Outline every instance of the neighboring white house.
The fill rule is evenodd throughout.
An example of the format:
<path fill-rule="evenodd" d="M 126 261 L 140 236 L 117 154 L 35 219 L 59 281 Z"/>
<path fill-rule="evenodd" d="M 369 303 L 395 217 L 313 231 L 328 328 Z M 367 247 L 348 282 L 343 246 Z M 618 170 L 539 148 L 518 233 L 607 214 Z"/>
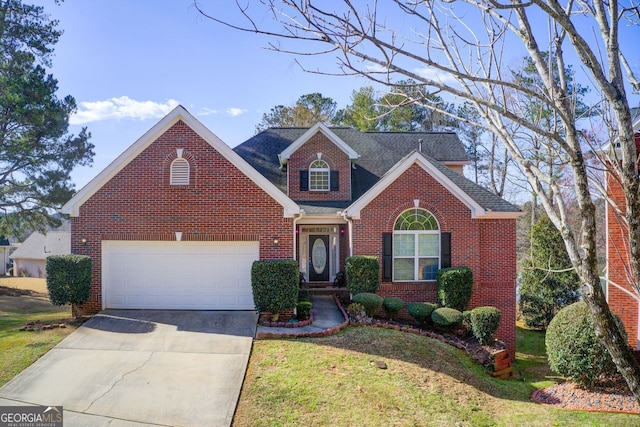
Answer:
<path fill-rule="evenodd" d="M 58 230 L 52 231 L 48 231 L 46 235 L 38 232 L 33 232 L 11 255 L 13 262 L 13 276 L 26 276 L 43 278 L 46 277 L 46 257 L 53 255 L 63 255 L 71 253 L 71 234 L 69 230 Z"/>
<path fill-rule="evenodd" d="M 0 276 L 8 274 L 8 269 L 9 259 L 11 251 L 14 247 L 6 237 L 0 236 Z"/>

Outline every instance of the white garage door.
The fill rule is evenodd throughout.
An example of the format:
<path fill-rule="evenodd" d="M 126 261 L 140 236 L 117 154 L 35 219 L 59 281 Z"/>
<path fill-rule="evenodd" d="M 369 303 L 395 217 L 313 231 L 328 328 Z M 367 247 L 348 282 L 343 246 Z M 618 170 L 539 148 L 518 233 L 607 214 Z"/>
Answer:
<path fill-rule="evenodd" d="M 103 241 L 102 248 L 102 280 L 104 308 L 137 309 L 198 309 L 221 310 L 253 310 L 254 306 L 251 285 L 250 273 L 253 261 L 259 259 L 259 242 L 175 242 Z"/>

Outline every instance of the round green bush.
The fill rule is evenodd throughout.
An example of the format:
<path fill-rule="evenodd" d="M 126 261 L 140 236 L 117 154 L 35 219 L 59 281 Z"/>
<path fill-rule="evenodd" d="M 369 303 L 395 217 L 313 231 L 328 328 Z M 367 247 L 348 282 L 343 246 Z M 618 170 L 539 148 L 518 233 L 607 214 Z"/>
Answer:
<path fill-rule="evenodd" d="M 376 294 L 363 292 L 355 295 L 352 299 L 353 303 L 358 303 L 364 306 L 366 313 L 368 317 L 373 317 L 376 311 L 381 307 L 383 302 L 383 298 Z"/>
<path fill-rule="evenodd" d="M 462 323 L 463 317 L 462 312 L 452 308 L 446 307 L 441 307 L 434 310 L 431 315 L 431 319 L 434 325 L 443 329 L 456 329 L 460 327 Z"/>
<path fill-rule="evenodd" d="M 430 303 L 414 302 L 407 305 L 407 311 L 410 316 L 414 318 L 418 325 L 422 327 L 426 326 L 430 323 L 431 315 L 435 308 L 437 308 L 436 304 Z"/>
<path fill-rule="evenodd" d="M 383 301 L 383 308 L 389 320 L 392 320 L 402 308 L 404 308 L 405 304 L 403 300 L 399 298 L 391 297 L 386 297 Z"/>
<path fill-rule="evenodd" d="M 484 307 L 477 307 L 471 311 L 470 316 L 473 334 L 481 344 L 488 344 L 494 340 L 494 335 L 500 325 L 501 313 L 497 308 L 490 306 L 486 306 Z"/>
<path fill-rule="evenodd" d="M 560 310 L 549 324 L 546 334 L 546 346 L 549 365 L 552 371 L 559 375 L 570 378 L 581 386 L 592 389 L 600 376 L 610 376 L 617 371 L 615 366 L 607 350 L 599 341 L 596 336 L 594 327 L 588 307 L 584 301 L 579 301 Z M 616 317 L 619 327 L 626 341 L 626 333 L 620 319 Z"/>
<path fill-rule="evenodd" d="M 311 311 L 312 305 L 313 304 L 309 301 L 299 301 L 296 307 L 297 317 L 300 320 L 304 320 L 309 319 Z"/>

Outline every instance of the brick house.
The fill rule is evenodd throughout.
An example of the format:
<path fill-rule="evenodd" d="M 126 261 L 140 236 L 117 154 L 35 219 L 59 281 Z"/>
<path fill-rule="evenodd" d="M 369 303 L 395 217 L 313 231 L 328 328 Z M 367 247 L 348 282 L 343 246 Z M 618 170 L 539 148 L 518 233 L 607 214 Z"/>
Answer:
<path fill-rule="evenodd" d="M 364 133 L 348 128 L 330 128 L 320 123 L 310 128 L 274 128 L 261 132 L 232 150 L 182 107 L 175 108 L 73 197 L 62 209 L 72 218 L 72 252 L 93 257 L 92 296 L 82 308 L 87 313 L 109 308 L 218 309 L 254 309 L 249 272 L 254 259 L 299 259 L 300 270 L 310 283 L 332 282 L 350 254 L 379 256 L 382 282 L 379 295 L 400 297 L 406 301 L 436 301 L 434 276 L 440 267 L 471 266 L 475 280 L 472 306 L 493 305 L 502 311 L 502 324 L 497 335 L 515 350 L 516 218 L 521 215 L 520 210 L 463 177 L 461 168 L 470 161 L 455 133 Z"/>
<path fill-rule="evenodd" d="M 632 284 L 636 281 L 629 263 L 629 253 L 628 231 L 623 217 L 607 202 L 606 213 L 606 258 L 607 262 L 606 273 L 606 294 L 608 303 L 612 311 L 620 317 L 625 327 L 630 345 L 635 349 L 640 349 L 640 333 L 639 326 L 640 298 Z M 609 170 L 606 175 L 606 184 L 607 194 L 617 206 L 624 210 L 625 204 L 624 192 L 614 174 Z M 636 149 L 640 152 L 640 110 L 636 109 L 632 112 L 636 118 L 634 124 Z M 612 147 L 608 146 L 603 150 L 606 152 Z"/>

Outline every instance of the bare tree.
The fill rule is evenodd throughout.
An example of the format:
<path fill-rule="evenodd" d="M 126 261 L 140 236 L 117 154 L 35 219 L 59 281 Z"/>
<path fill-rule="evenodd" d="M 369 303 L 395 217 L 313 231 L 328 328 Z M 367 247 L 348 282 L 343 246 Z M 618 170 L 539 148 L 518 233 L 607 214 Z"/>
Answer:
<path fill-rule="evenodd" d="M 640 91 L 640 84 L 628 55 L 638 51 L 632 40 L 626 45 L 622 33 L 636 30 L 640 12 L 637 0 L 627 0 L 623 6 L 616 0 L 425 0 L 362 1 L 265 0 L 239 5 L 238 22 L 224 22 L 216 17 L 215 6 L 195 5 L 201 13 L 217 22 L 241 30 L 272 36 L 271 49 L 298 55 L 306 60 L 312 54 L 337 57 L 337 66 L 324 69 L 305 69 L 314 73 L 365 76 L 376 82 L 391 86 L 400 80 L 412 79 L 430 88 L 430 93 L 445 93 L 470 103 L 482 119 L 476 124 L 497 135 L 521 170 L 552 222 L 561 234 L 571 261 L 582 283 L 582 294 L 592 314 L 596 332 L 640 403 L 640 370 L 614 320 L 600 286 L 596 250 L 596 219 L 589 168 L 585 160 L 584 139 L 579 125 L 582 118 L 577 112 L 567 65 L 574 62 L 574 70 L 583 69 L 595 93 L 588 105 L 610 111 L 609 140 L 619 143 L 617 169 L 626 204 L 618 209 L 626 218 L 633 275 L 640 278 L 640 220 L 640 203 L 637 155 L 627 90 Z M 561 188 L 554 176 L 529 156 L 534 149 L 570 174 L 580 218 L 579 228 L 571 228 Z M 514 100 L 524 97 L 537 101 L 554 114 L 553 128 L 546 128 L 514 108 Z M 528 56 L 540 87 L 533 89 L 515 82 L 508 63 L 524 55 Z M 540 146 L 534 148 L 523 135 L 534 136 Z M 266 11 L 274 21 L 264 20 Z M 450 116 L 456 112 L 439 111 Z M 427 106 L 438 111 L 438 105 Z"/>

